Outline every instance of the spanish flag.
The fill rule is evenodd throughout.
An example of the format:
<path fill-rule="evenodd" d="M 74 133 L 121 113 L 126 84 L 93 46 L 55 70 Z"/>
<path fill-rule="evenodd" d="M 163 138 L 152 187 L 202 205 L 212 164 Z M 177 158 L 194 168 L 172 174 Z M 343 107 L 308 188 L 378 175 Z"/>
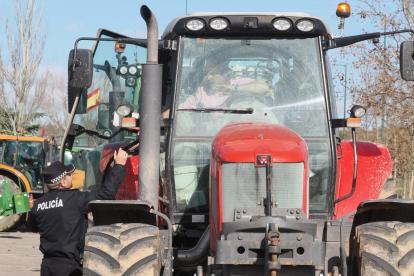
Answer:
<path fill-rule="evenodd" d="M 100 104 L 99 99 L 100 91 L 100 87 L 98 88 L 87 95 L 87 108 L 86 113 L 87 113 Z"/>

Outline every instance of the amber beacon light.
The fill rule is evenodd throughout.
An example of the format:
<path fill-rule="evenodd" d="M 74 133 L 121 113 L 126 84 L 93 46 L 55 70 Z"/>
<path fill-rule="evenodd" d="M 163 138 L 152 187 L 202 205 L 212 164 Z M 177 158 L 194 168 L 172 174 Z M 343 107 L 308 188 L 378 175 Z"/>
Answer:
<path fill-rule="evenodd" d="M 351 15 L 351 11 L 350 6 L 348 3 L 339 3 L 337 7 L 336 14 L 339 17 L 343 18 L 347 18 Z"/>

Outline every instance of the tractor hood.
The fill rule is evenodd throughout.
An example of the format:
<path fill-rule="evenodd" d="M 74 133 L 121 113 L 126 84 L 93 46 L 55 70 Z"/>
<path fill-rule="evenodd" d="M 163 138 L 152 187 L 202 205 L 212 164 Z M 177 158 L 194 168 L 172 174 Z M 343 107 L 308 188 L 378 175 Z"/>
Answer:
<path fill-rule="evenodd" d="M 272 163 L 303 162 L 308 160 L 308 152 L 306 143 L 297 133 L 286 127 L 279 125 L 270 123 L 244 122 L 239 122 L 226 125 L 220 130 L 212 144 L 213 152 L 213 157 L 218 163 L 227 162 L 243 162 L 245 163 L 256 162 L 257 155 L 272 155 Z"/>

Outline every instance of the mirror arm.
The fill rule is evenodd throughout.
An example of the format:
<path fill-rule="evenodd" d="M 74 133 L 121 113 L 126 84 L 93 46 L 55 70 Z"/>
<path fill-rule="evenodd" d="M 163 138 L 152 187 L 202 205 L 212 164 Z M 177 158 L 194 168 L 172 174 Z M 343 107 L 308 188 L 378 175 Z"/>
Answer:
<path fill-rule="evenodd" d="M 70 129 L 68 135 L 70 135 L 74 137 L 78 136 L 84 133 L 85 133 L 90 136 L 95 136 L 102 139 L 107 140 L 111 139 L 113 138 L 123 130 L 124 130 L 124 128 L 120 128 L 116 131 L 110 136 L 105 136 L 98 133 L 98 132 L 86 129 L 82 126 L 76 124 L 72 124 L 70 127 Z"/>
<path fill-rule="evenodd" d="M 113 138 L 123 130 L 123 128 L 119 128 L 118 130 L 114 132 L 111 136 L 107 136 L 101 135 L 97 132 L 89 130 L 85 130 L 85 133 L 91 136 L 95 136 L 102 139 L 107 140 L 109 140 Z"/>
<path fill-rule="evenodd" d="M 346 119 L 331 119 L 331 124 L 332 128 L 345 128 L 347 125 L 347 123 Z"/>
<path fill-rule="evenodd" d="M 391 35 L 400 33 L 404 33 L 411 32 L 409 33 L 414 34 L 414 30 L 412 29 L 403 29 L 405 30 L 393 31 L 389 32 L 385 32 L 381 33 L 381 36 L 387 35 Z"/>
<path fill-rule="evenodd" d="M 331 39 L 324 41 L 323 49 L 326 50 L 334 49 L 336 48 L 348 46 L 358 42 L 365 41 L 371 39 L 375 39 L 381 37 L 381 36 L 390 35 L 410 32 L 408 33 L 414 34 L 414 30 L 412 29 L 403 29 L 405 30 L 401 30 L 388 32 L 379 33 L 381 32 L 371 33 L 370 33 L 359 35 L 344 37 L 333 39 Z"/>
<path fill-rule="evenodd" d="M 146 48 L 148 44 L 146 39 L 123 38 L 116 38 L 118 39 L 110 38 L 106 38 L 86 37 L 81 37 L 76 40 L 74 46 L 73 60 L 75 60 L 75 61 L 71 70 L 73 71 L 76 67 L 80 66 L 79 61 L 80 63 L 80 61 L 76 59 L 77 53 L 77 46 L 80 41 L 115 41 L 121 43 L 127 43 L 145 47 Z M 162 40 L 158 42 L 162 44 Z"/>

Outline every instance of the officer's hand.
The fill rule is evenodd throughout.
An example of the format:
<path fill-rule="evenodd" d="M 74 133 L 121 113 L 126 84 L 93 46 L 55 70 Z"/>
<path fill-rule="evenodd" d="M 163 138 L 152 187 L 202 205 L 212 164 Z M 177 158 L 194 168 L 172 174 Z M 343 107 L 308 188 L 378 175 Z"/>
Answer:
<path fill-rule="evenodd" d="M 125 165 L 126 161 L 127 161 L 128 155 L 122 148 L 118 148 L 120 149 L 118 151 L 114 151 L 114 158 L 115 164 Z"/>

